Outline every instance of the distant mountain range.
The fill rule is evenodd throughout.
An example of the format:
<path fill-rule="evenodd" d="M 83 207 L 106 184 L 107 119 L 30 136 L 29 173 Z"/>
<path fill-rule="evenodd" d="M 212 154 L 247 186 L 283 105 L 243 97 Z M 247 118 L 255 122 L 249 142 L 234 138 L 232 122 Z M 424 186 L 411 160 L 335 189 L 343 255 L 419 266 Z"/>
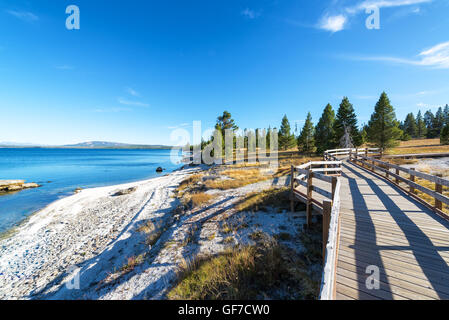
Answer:
<path fill-rule="evenodd" d="M 171 149 L 171 146 L 159 145 L 142 145 L 119 143 L 114 142 L 98 141 L 90 141 L 81 143 L 69 145 L 56 146 L 40 145 L 36 145 L 29 143 L 2 142 L 0 142 L 0 147 L 7 148 L 29 148 L 33 147 L 44 148 L 67 148 L 90 149 Z"/>

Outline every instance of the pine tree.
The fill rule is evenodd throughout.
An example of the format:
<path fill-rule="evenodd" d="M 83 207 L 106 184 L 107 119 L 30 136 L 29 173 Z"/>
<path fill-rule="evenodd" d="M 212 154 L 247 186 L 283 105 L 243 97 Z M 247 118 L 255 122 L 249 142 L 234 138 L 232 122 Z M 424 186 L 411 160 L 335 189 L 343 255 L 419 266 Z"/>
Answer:
<path fill-rule="evenodd" d="M 447 103 L 446 105 L 443 112 L 444 113 L 445 125 L 449 125 L 449 106 Z"/>
<path fill-rule="evenodd" d="M 443 145 L 449 145 L 449 124 L 448 124 L 443 127 L 443 128 L 440 135 L 440 143 Z"/>
<path fill-rule="evenodd" d="M 296 143 L 295 139 L 294 134 L 291 133 L 291 129 L 289 121 L 286 115 L 284 115 L 278 135 L 279 135 L 279 140 L 278 138 L 279 145 L 279 149 L 283 150 L 287 150 L 295 147 Z"/>
<path fill-rule="evenodd" d="M 315 132 L 315 143 L 318 153 L 321 154 L 327 150 L 332 149 L 336 146 L 334 125 L 335 123 L 335 113 L 331 105 L 327 104 L 319 121 L 316 127 Z"/>
<path fill-rule="evenodd" d="M 427 129 L 421 113 L 421 111 L 419 111 L 417 115 L 416 122 L 416 136 L 419 138 L 425 137 L 427 133 Z"/>
<path fill-rule="evenodd" d="M 415 118 L 413 114 L 414 113 L 409 113 L 406 117 L 405 121 L 404 121 L 402 130 L 411 137 L 413 138 L 417 136 L 417 126 Z"/>
<path fill-rule="evenodd" d="M 305 123 L 298 138 L 298 147 L 300 151 L 306 154 L 312 154 L 315 150 L 314 128 L 311 115 L 309 111 Z"/>
<path fill-rule="evenodd" d="M 350 132 L 351 138 L 355 146 L 360 146 L 362 142 L 359 131 L 357 125 L 357 119 L 352 105 L 347 97 L 344 97 L 342 101 L 338 110 L 335 122 L 335 141 L 340 141 L 345 133 L 345 128 L 348 128 L 349 132 Z"/>
<path fill-rule="evenodd" d="M 434 124 L 435 135 L 437 138 L 440 134 L 442 130 L 445 123 L 445 120 L 443 110 L 441 107 L 439 107 L 435 115 Z"/>
<path fill-rule="evenodd" d="M 270 125 L 267 131 L 266 138 L 266 146 L 267 150 L 270 149 L 271 143 L 271 139 L 270 139 L 272 132 L 271 127 Z"/>
<path fill-rule="evenodd" d="M 402 132 L 399 128 L 399 123 L 397 122 L 394 110 L 386 93 L 382 92 L 379 100 L 376 104 L 375 109 L 368 124 L 368 140 L 383 150 L 387 148 L 397 145 L 397 140 L 400 139 Z"/>
<path fill-rule="evenodd" d="M 435 117 L 431 110 L 428 110 L 424 115 L 424 121 L 426 125 L 427 134 L 426 135 L 427 138 L 435 138 L 438 134 L 435 129 L 434 127 L 435 123 Z"/>

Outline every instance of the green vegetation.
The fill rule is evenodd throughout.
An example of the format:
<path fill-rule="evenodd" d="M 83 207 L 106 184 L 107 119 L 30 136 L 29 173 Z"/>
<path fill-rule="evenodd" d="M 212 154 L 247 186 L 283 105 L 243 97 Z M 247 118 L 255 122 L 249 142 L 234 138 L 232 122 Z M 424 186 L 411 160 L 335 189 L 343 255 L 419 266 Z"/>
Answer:
<path fill-rule="evenodd" d="M 380 98 L 375 107 L 375 110 L 368 124 L 368 140 L 383 150 L 398 145 L 397 141 L 401 136 L 402 132 L 399 128 L 399 124 L 396 119 L 394 109 L 391 105 L 387 95 L 384 91 L 380 97 Z"/>
<path fill-rule="evenodd" d="M 349 101 L 348 97 L 344 97 L 337 112 L 335 123 L 335 139 L 339 143 L 345 134 L 345 129 L 348 130 L 351 137 L 352 142 L 354 146 L 360 146 L 362 143 L 361 135 L 360 134 L 357 123 L 357 118 L 353 106 Z"/>
<path fill-rule="evenodd" d="M 300 151 L 302 153 L 310 155 L 315 152 L 316 149 L 315 144 L 315 140 L 314 136 L 315 132 L 315 129 L 312 122 L 312 118 L 310 112 L 309 112 L 306 119 L 305 123 L 297 140 L 298 142 L 298 147 Z"/>
<path fill-rule="evenodd" d="M 307 253 L 301 254 L 273 241 L 260 241 L 258 245 L 231 249 L 218 256 L 199 259 L 185 263 L 180 273 L 178 282 L 167 295 L 169 299 L 206 300 L 242 300 L 265 299 L 316 299 L 319 289 L 321 272 L 310 266 L 314 264 L 320 264 L 321 257 L 317 259 Z"/>
<path fill-rule="evenodd" d="M 440 143 L 443 145 L 449 145 L 449 124 L 446 124 L 442 130 L 441 133 L 440 139 Z"/>
<path fill-rule="evenodd" d="M 278 135 L 279 136 L 278 141 L 280 150 L 288 150 L 293 148 L 296 146 L 295 135 L 291 133 L 291 129 L 289 121 L 286 115 L 284 115 L 280 128 Z"/>
<path fill-rule="evenodd" d="M 336 139 L 334 127 L 335 123 L 335 113 L 331 105 L 327 104 L 319 121 L 316 127 L 315 132 L 315 142 L 317 149 L 317 154 L 323 154 L 327 150 L 335 148 L 337 144 L 335 140 Z"/>

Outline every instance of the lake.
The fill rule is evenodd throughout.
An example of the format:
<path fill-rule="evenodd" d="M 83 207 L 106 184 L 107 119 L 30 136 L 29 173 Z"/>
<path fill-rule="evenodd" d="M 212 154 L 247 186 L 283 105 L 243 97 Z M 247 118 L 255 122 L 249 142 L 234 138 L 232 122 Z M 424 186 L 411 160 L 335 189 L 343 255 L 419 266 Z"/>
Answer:
<path fill-rule="evenodd" d="M 164 174 L 181 167 L 182 152 L 177 153 L 173 164 L 170 158 L 171 150 L 140 150 L 118 149 L 62 149 L 28 148 L 20 149 L 6 148 L 0 149 L 0 180 L 18 179 L 40 184 L 42 187 L 0 196 L 0 233 L 14 226 L 31 214 L 43 208 L 52 202 L 66 196 L 73 194 L 76 188 L 87 188 L 105 186 L 137 181 L 151 178 L 161 175 L 155 172 L 159 166 L 167 169 Z"/>

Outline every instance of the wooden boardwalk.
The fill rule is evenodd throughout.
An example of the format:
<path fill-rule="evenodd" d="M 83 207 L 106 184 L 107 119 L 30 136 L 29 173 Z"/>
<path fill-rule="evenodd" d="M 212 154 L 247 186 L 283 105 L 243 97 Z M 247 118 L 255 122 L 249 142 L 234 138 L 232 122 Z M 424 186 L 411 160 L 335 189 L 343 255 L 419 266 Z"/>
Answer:
<path fill-rule="evenodd" d="M 339 299 L 449 299 L 449 222 L 442 218 L 391 183 L 367 170 L 348 162 L 344 162 L 341 180 L 341 203 L 340 224 L 334 298 Z M 369 289 L 366 283 L 373 271 L 366 273 L 369 266 L 378 267 L 380 278 L 379 289 Z"/>

